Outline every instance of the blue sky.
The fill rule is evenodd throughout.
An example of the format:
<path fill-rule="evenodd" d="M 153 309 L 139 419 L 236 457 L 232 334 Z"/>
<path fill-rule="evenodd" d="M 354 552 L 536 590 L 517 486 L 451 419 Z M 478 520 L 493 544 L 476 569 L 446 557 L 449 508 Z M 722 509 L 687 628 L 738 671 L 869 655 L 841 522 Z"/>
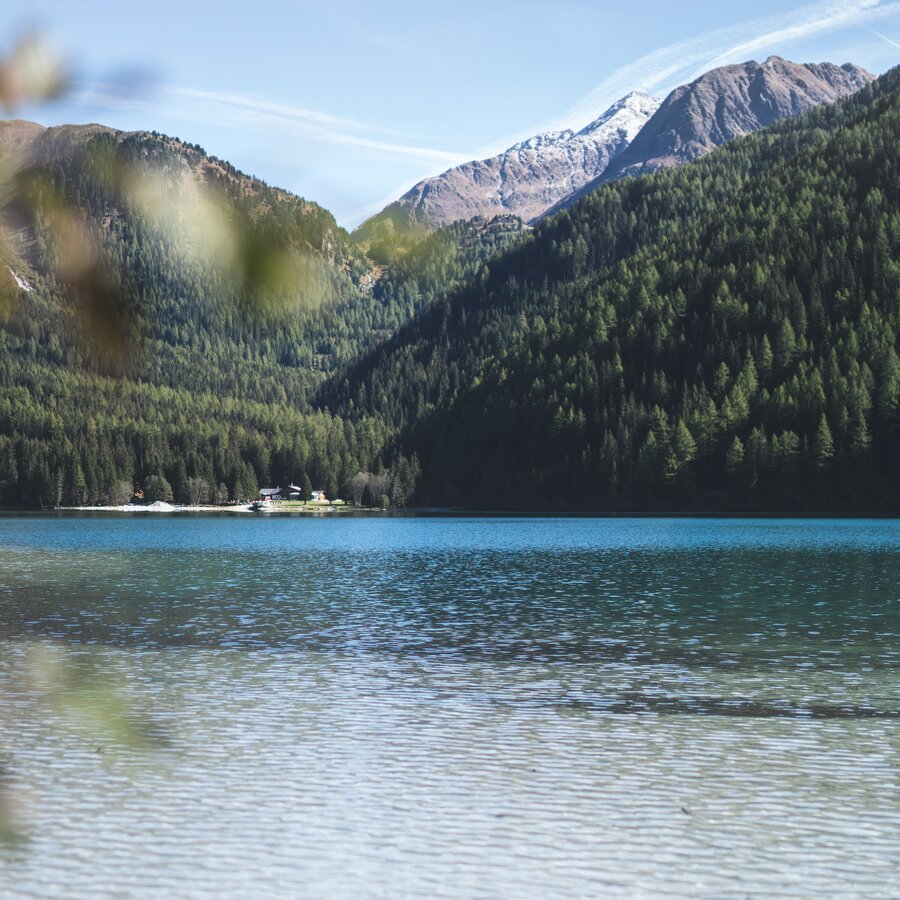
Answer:
<path fill-rule="evenodd" d="M 801 3 L 639 0 L 627 3 L 490 0 L 349 0 L 196 4 L 163 0 L 142 4 L 88 0 L 4 0 L 0 15 L 0 44 L 7 48 L 27 28 L 37 26 L 49 33 L 70 60 L 77 76 L 72 94 L 50 106 L 18 112 L 45 124 L 97 121 L 119 128 L 158 130 L 199 144 L 247 172 L 321 203 L 350 227 L 422 178 L 468 159 L 484 157 L 540 130 L 585 124 L 630 90 L 639 88 L 659 97 L 713 66 L 776 54 L 798 61 L 856 62 L 879 74 L 900 61 L 900 2 L 896 0 L 823 0 Z"/>

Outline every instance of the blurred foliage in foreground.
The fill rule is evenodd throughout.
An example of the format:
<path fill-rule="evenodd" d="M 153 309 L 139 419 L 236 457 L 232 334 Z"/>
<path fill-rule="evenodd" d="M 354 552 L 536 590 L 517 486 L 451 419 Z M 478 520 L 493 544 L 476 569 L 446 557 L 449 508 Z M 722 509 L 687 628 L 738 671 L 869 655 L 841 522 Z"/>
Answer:
<path fill-rule="evenodd" d="M 105 667 L 100 650 L 72 649 L 58 643 L 29 640 L 5 645 L 0 685 L 0 735 L 15 735 L 37 722 L 59 737 L 70 732 L 90 751 L 104 754 L 126 751 L 132 759 L 166 748 L 170 739 L 164 730 L 130 702 Z M 0 754 L 0 843 L 16 843 L 27 838 L 32 800 L 25 784 L 18 778 L 14 759 L 5 759 Z"/>
<path fill-rule="evenodd" d="M 445 288 L 462 280 L 497 249 L 516 239 L 516 228 L 499 232 L 478 222 L 423 239 L 390 271 L 378 270 L 327 211 L 239 172 L 196 146 L 150 132 L 125 134 L 100 126 L 67 126 L 50 129 L 16 121 L 0 123 L 0 162 L 5 168 L 0 249 L 0 445 L 0 505 L 32 507 L 105 503 L 152 477 L 166 478 L 179 502 L 190 502 L 189 480 L 204 482 L 209 498 L 240 499 L 254 496 L 260 485 L 297 483 L 305 477 L 336 498 L 361 469 L 391 476 L 393 502 L 411 500 L 417 461 L 386 449 L 386 435 L 377 421 L 350 421 L 313 410 L 309 399 L 323 379 L 398 329 Z"/>
<path fill-rule="evenodd" d="M 16 43 L 6 58 L 0 60 L 0 103 L 7 114 L 12 114 L 22 105 L 49 100 L 58 96 L 68 88 L 69 75 L 61 55 L 46 38 L 37 33 L 30 33 Z"/>
<path fill-rule="evenodd" d="M 163 484 L 181 503 L 254 497 L 260 485 L 298 483 L 325 489 L 332 498 L 345 490 L 400 506 L 413 498 L 421 472 L 416 458 L 384 453 L 388 435 L 372 420 L 353 422 L 311 409 L 309 398 L 324 378 L 394 332 L 445 289 L 463 280 L 496 250 L 517 239 L 517 228 L 462 225 L 406 245 L 404 258 L 390 271 L 378 269 L 326 210 L 242 174 L 197 146 L 151 132 L 125 134 L 97 125 L 46 129 L 27 121 L 0 123 L 0 505 L 29 507 L 128 501 L 136 484 Z M 27 704 L 0 703 L 0 733 L 14 733 L 16 708 L 65 730 L 73 723 L 87 742 L 145 751 L 162 745 L 164 738 L 105 677 L 92 654 L 60 645 L 28 642 L 15 647 L 3 700 L 28 696 Z M 0 101 L 8 113 L 55 95 L 66 88 L 65 66 L 39 38 L 27 37 L 0 66 Z M 0 758 L 0 840 L 16 840 L 27 832 L 28 800 L 11 761 Z"/>

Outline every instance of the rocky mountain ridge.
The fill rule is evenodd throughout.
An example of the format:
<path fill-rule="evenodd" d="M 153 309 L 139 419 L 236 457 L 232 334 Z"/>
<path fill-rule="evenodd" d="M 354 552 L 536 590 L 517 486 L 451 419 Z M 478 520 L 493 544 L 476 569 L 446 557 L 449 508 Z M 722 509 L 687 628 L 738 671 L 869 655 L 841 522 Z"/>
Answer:
<path fill-rule="evenodd" d="M 713 69 L 689 84 L 677 88 L 668 95 L 654 115 L 626 149 L 596 178 L 550 209 L 551 213 L 566 207 L 604 183 L 686 163 L 705 155 L 730 140 L 755 132 L 782 119 L 795 117 L 821 104 L 832 103 L 861 89 L 874 80 L 875 76 L 854 64 L 798 64 L 772 55 L 762 63 L 753 61 Z"/>
<path fill-rule="evenodd" d="M 381 230 L 407 227 L 430 229 L 460 219 L 511 213 L 530 223 L 566 207 L 606 182 L 690 162 L 734 138 L 757 131 L 781 119 L 797 116 L 814 107 L 846 97 L 870 83 L 875 76 L 854 64 L 797 64 L 773 55 L 761 64 L 754 61 L 715 68 L 689 84 L 676 88 L 661 102 L 637 91 L 629 94 L 583 130 L 541 133 L 489 159 L 467 163 L 421 182 L 358 229 L 356 238 L 367 241 Z"/>
<path fill-rule="evenodd" d="M 488 159 L 466 163 L 416 185 L 375 219 L 389 218 L 396 222 L 406 220 L 411 224 L 431 228 L 478 216 L 488 218 L 498 215 L 515 215 L 528 222 L 537 218 L 549 207 L 570 195 L 604 171 L 613 159 L 629 145 L 657 109 L 660 101 L 640 92 L 633 92 L 620 100 L 597 119 L 579 131 L 567 130 L 542 133 L 515 144 L 502 153 Z"/>

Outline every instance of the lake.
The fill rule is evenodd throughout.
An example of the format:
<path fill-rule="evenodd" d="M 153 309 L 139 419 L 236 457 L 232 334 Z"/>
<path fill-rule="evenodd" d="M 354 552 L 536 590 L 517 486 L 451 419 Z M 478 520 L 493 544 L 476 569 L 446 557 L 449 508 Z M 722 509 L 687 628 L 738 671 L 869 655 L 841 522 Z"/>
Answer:
<path fill-rule="evenodd" d="M 0 894 L 27 896 L 389 897 L 895 895 L 900 881 L 900 523 L 892 521 L 428 517 L 59 516 L 0 517 L 0 768 L 15 835 L 0 850 Z"/>

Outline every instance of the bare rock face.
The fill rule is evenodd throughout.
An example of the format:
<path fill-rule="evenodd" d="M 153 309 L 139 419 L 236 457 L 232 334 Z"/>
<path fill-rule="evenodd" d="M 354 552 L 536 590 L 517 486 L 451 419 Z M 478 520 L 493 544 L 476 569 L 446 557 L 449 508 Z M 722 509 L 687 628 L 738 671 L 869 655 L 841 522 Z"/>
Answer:
<path fill-rule="evenodd" d="M 856 65 L 798 64 L 773 56 L 761 64 L 754 61 L 714 69 L 687 85 L 675 89 L 665 100 L 637 137 L 597 178 L 562 201 L 551 212 L 568 206 L 603 183 L 678 165 L 697 159 L 732 139 L 761 129 L 779 120 L 799 115 L 819 105 L 834 102 L 859 90 L 874 80 L 875 76 Z"/>
<path fill-rule="evenodd" d="M 46 129 L 38 124 L 22 120 L 2 120 L 0 124 L 0 152 L 4 157 L 10 154 L 14 154 L 29 146 L 36 138 L 43 134 Z"/>
<path fill-rule="evenodd" d="M 392 217 L 405 217 L 409 223 L 430 228 L 479 217 L 490 218 L 499 215 L 515 215 L 527 221 L 537 218 L 550 207 L 601 174 L 613 159 L 627 147 L 659 106 L 659 101 L 636 91 L 619 101 L 598 119 L 577 133 L 570 130 L 539 134 L 490 159 L 470 162 L 419 183 L 389 208 Z"/>
<path fill-rule="evenodd" d="M 468 163 L 423 181 L 357 231 L 357 238 L 365 240 L 388 222 L 396 228 L 427 229 L 478 216 L 515 215 L 529 223 L 566 207 L 606 182 L 691 162 L 734 138 L 754 132 L 782 119 L 799 115 L 814 107 L 835 101 L 867 86 L 876 76 L 853 64 L 797 64 L 773 55 L 762 64 L 753 61 L 714 69 L 687 85 L 675 89 L 662 103 L 641 93 L 631 93 L 579 133 L 568 131 L 540 134 L 492 158 Z"/>

